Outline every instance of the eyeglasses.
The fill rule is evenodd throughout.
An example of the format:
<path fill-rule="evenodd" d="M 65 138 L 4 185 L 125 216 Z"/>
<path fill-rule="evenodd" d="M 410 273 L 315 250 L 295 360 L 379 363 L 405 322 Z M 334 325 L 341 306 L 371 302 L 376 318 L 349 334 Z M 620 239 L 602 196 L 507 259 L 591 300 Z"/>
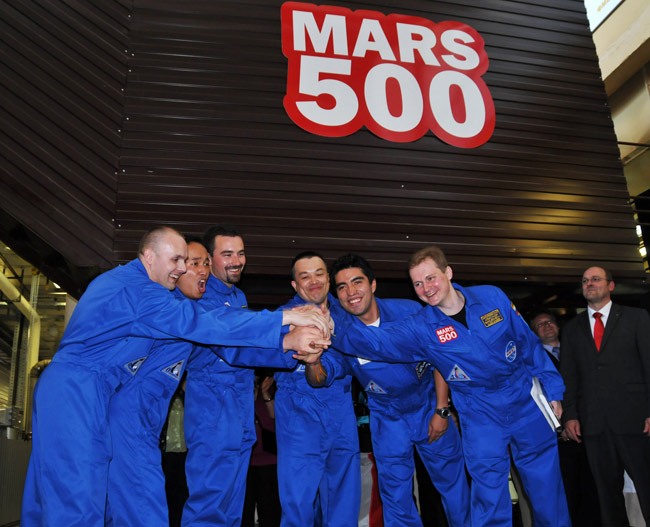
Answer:
<path fill-rule="evenodd" d="M 583 278 L 581 281 L 582 285 L 586 285 L 590 283 L 598 284 L 603 281 L 609 282 L 610 280 L 606 278 L 596 276 L 596 277 L 587 278 Z"/>
<path fill-rule="evenodd" d="M 548 326 L 555 325 L 555 322 L 551 320 L 547 320 L 547 321 L 540 322 L 535 324 L 534 327 L 538 329 Z"/>

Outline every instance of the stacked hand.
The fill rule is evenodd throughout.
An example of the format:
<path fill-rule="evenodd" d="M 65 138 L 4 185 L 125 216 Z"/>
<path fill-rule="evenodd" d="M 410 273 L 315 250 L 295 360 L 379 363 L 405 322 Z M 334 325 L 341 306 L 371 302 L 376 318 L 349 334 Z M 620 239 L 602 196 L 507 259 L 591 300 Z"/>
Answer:
<path fill-rule="evenodd" d="M 322 311 L 319 307 L 309 304 L 305 304 L 292 309 L 283 311 L 283 325 L 302 326 L 313 326 L 320 329 L 324 338 L 329 339 L 333 330 L 334 324 L 326 307 Z"/>
<path fill-rule="evenodd" d="M 284 350 L 290 349 L 294 351 L 293 357 L 308 363 L 313 363 L 317 361 L 324 350 L 331 344 L 330 337 L 333 327 L 333 323 L 327 309 L 323 310 L 314 305 L 306 304 L 283 312 L 283 324 L 291 324 L 291 330 L 284 338 Z"/>

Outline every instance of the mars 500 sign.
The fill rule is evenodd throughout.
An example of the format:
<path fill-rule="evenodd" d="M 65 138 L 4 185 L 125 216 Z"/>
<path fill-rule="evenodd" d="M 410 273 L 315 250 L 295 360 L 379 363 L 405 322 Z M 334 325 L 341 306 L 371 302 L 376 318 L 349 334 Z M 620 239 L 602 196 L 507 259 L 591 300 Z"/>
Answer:
<path fill-rule="evenodd" d="M 288 79 L 284 106 L 289 116 L 297 125 L 314 134 L 332 137 L 346 136 L 365 126 L 379 137 L 396 142 L 416 141 L 430 130 L 443 141 L 458 147 L 471 148 L 484 144 L 492 135 L 495 123 L 494 104 L 489 90 L 482 77 L 489 64 L 482 37 L 472 28 L 462 23 L 447 21 L 436 23 L 417 17 L 325 6 L 296 2 L 287 2 L 282 5 L 282 51 L 288 59 Z"/>

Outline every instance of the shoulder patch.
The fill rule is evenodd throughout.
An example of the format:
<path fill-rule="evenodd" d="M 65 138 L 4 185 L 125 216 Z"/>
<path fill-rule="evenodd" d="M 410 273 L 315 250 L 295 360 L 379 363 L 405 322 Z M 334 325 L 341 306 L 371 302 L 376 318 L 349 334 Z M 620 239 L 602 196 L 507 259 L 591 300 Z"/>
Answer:
<path fill-rule="evenodd" d="M 169 366 L 168 366 L 161 371 L 171 377 L 177 381 L 180 380 L 181 373 L 183 364 L 184 364 L 184 360 L 181 360 Z"/>
<path fill-rule="evenodd" d="M 148 358 L 146 357 L 146 356 L 127 363 L 123 365 L 132 375 L 136 374 L 138 370 L 145 361 Z"/>
<path fill-rule="evenodd" d="M 520 314 L 518 310 L 513 302 L 511 302 L 511 306 L 513 310 L 518 315 L 516 316 L 520 316 Z"/>
<path fill-rule="evenodd" d="M 486 328 L 496 324 L 504 320 L 503 316 L 498 308 L 480 317 L 481 320 Z"/>
<path fill-rule="evenodd" d="M 378 394 L 386 394 L 387 392 L 382 388 L 378 384 L 371 380 L 364 389 L 366 392 Z"/>
<path fill-rule="evenodd" d="M 471 379 L 456 363 L 446 379 L 447 382 L 456 381 L 471 381 Z"/>
<path fill-rule="evenodd" d="M 517 350 L 516 345 L 514 341 L 509 341 L 506 346 L 505 353 L 505 357 L 507 361 L 512 362 L 514 361 L 517 355 Z"/>

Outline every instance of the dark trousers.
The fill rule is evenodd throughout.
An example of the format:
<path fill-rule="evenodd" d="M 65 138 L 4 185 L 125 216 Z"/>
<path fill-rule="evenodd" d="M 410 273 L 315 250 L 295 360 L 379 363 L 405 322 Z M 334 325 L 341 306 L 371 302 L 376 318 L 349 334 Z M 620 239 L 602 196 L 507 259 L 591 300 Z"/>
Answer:
<path fill-rule="evenodd" d="M 607 429 L 603 434 L 583 436 L 587 455 L 597 488 L 601 507 L 602 523 L 603 527 L 625 527 L 629 526 L 623 493 L 624 479 L 624 469 L 628 473 L 634 483 L 642 512 L 646 523 L 650 525 L 650 438 L 642 434 L 614 434 Z"/>
<path fill-rule="evenodd" d="M 180 527 L 183 507 L 186 500 L 189 495 L 185 475 L 185 466 L 186 452 L 162 452 L 162 468 L 165 475 L 165 487 L 169 512 L 169 523 L 170 527 Z"/>
<path fill-rule="evenodd" d="M 242 517 L 242 527 L 254 527 L 255 523 L 255 509 L 257 505 L 259 527 L 279 527 L 281 516 L 281 509 L 278 491 L 277 469 L 277 465 L 250 465 L 247 477 L 247 483 L 243 514 Z"/>
<path fill-rule="evenodd" d="M 573 527 L 592 527 L 601 525 L 600 509 L 597 490 L 587 458 L 584 443 L 579 444 L 573 441 L 567 441 L 559 440 L 558 447 L 561 470 L 570 514 Z"/>

